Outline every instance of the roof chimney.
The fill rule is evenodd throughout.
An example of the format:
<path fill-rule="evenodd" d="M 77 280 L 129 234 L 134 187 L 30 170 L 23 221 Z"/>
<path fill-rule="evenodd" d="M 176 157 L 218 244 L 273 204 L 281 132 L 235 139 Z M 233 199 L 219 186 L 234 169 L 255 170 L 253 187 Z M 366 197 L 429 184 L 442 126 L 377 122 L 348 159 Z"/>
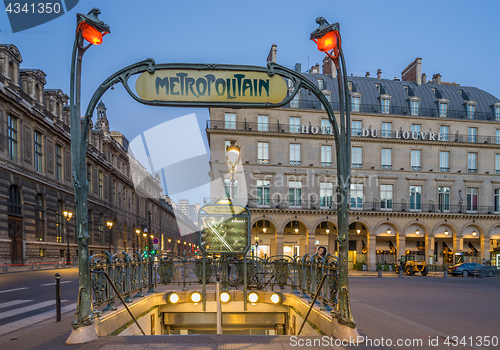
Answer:
<path fill-rule="evenodd" d="M 320 73 L 319 68 L 319 63 L 317 63 L 317 64 L 311 67 L 309 71 L 310 74 L 318 74 Z"/>
<path fill-rule="evenodd" d="M 336 73 L 336 69 L 335 64 L 334 64 L 332 59 L 329 57 L 325 55 L 325 57 L 323 60 L 323 74 L 331 75 L 334 79 L 335 78 L 337 77 Z"/>
<path fill-rule="evenodd" d="M 435 84 L 441 84 L 441 74 L 439 73 L 437 73 L 433 75 L 432 79 L 432 83 Z"/>
<path fill-rule="evenodd" d="M 421 85 L 422 81 L 421 80 L 421 58 L 417 57 L 414 61 L 407 66 L 401 73 L 401 80 L 404 81 L 414 81 L 419 85 Z"/>
<path fill-rule="evenodd" d="M 299 72 L 297 73 L 301 73 L 301 63 L 296 63 L 295 66 L 294 71 Z"/>
<path fill-rule="evenodd" d="M 271 48 L 267 58 L 267 62 L 271 61 L 277 63 L 277 45 L 275 44 L 273 44 Z"/>
<path fill-rule="evenodd" d="M 381 79 L 381 75 L 382 73 L 381 69 L 378 69 L 377 72 L 377 79 L 381 80 L 379 79 Z"/>
<path fill-rule="evenodd" d="M 370 73 L 368 72 L 366 72 L 365 77 L 368 78 L 370 77 Z"/>
<path fill-rule="evenodd" d="M 424 73 L 422 73 L 421 78 L 422 84 L 426 84 L 427 82 L 426 78 L 426 74 Z"/>

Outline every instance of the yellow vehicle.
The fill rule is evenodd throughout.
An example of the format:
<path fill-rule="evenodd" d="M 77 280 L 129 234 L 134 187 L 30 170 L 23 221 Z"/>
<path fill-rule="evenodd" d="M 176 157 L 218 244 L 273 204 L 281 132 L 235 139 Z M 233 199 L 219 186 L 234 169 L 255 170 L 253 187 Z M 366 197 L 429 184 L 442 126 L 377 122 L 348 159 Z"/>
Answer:
<path fill-rule="evenodd" d="M 428 269 L 426 265 L 425 261 L 417 261 L 415 255 L 406 254 L 399 259 L 400 265 L 396 265 L 395 271 L 398 275 L 400 270 L 405 272 L 411 276 L 416 272 L 420 272 L 425 277 L 428 273 Z"/>

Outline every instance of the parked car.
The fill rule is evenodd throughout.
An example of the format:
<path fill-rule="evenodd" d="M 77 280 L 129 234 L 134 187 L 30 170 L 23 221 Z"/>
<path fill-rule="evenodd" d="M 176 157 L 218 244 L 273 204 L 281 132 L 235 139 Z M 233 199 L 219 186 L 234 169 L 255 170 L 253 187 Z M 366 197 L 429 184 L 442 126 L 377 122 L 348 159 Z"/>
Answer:
<path fill-rule="evenodd" d="M 470 274 L 473 275 L 478 275 L 483 265 L 476 263 L 460 263 L 462 264 L 458 264 L 451 266 L 450 265 L 447 269 L 448 274 L 455 276 L 459 275 L 466 276 Z"/>

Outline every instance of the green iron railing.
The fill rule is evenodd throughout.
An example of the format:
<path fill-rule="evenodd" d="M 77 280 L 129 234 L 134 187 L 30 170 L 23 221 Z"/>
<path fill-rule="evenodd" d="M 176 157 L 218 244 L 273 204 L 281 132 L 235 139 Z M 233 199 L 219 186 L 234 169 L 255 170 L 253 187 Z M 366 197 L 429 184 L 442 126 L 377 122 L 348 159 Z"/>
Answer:
<path fill-rule="evenodd" d="M 337 258 L 329 254 L 325 257 L 305 255 L 301 257 L 273 256 L 263 259 L 246 257 L 246 264 L 243 257 L 220 256 L 216 257 L 210 256 L 205 257 L 205 269 L 203 269 L 203 257 L 197 256 L 178 257 L 173 255 L 144 257 L 137 253 L 130 254 L 122 253 L 111 255 L 107 252 L 98 254 L 89 257 L 91 270 L 97 272 L 106 272 L 115 286 L 116 291 L 102 273 L 92 273 L 93 307 L 106 305 L 103 311 L 116 310 L 115 303 L 121 296 L 126 303 L 130 303 L 136 298 L 144 297 L 144 290 L 152 294 L 159 285 L 172 286 L 172 290 L 182 287 L 183 291 L 205 289 L 206 284 L 215 284 L 216 276 L 221 276 L 221 290 L 242 289 L 247 295 L 247 290 L 260 290 L 264 291 L 289 288 L 290 292 L 310 301 L 316 294 L 322 310 L 330 310 L 335 313 L 337 307 L 338 277 Z M 328 275 L 320 290 L 318 288 L 324 275 Z M 245 265 L 247 282 L 244 283 Z M 153 274 L 147 273 L 151 267 Z"/>

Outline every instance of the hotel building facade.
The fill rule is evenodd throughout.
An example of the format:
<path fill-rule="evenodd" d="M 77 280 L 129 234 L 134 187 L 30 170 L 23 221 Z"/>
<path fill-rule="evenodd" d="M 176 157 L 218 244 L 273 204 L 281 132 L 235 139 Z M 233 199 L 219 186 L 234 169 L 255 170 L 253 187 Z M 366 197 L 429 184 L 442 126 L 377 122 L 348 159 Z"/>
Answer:
<path fill-rule="evenodd" d="M 377 263 L 392 263 L 409 251 L 430 264 L 449 264 L 462 261 L 499 263 L 500 244 L 500 99 L 478 88 L 443 82 L 437 73 L 429 81 L 421 71 L 421 58 L 417 59 L 403 70 L 401 79 L 382 79 L 380 69 L 375 77 L 348 77 L 351 102 L 352 160 L 350 198 L 349 263 L 364 262 L 374 271 Z M 210 165 L 211 179 L 221 186 L 212 186 L 211 196 L 219 196 L 223 185 L 229 194 L 230 180 L 225 158 L 225 148 L 232 140 L 241 147 L 241 166 L 237 168 L 234 198 L 250 207 L 252 223 L 252 244 L 258 256 L 315 254 L 319 246 L 324 246 L 331 255 L 337 251 L 336 174 L 335 144 L 327 114 L 317 99 L 305 90 L 299 92 L 287 107 L 276 109 L 243 109 L 211 108 L 206 130 L 211 150 Z M 334 64 L 325 58 L 321 73 L 319 65 L 313 66 L 305 77 L 316 84 L 328 98 L 335 111 L 339 111 L 338 90 Z M 268 60 L 276 61 L 276 46 L 272 47 Z"/>

